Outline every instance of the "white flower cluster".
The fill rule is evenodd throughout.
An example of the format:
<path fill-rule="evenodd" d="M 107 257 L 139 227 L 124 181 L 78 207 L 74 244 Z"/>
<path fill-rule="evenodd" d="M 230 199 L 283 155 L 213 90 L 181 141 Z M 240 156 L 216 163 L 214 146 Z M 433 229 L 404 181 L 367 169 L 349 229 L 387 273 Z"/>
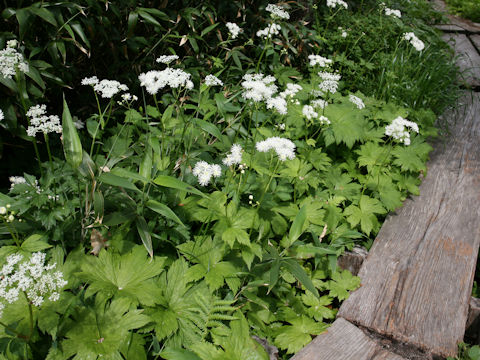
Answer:
<path fill-rule="evenodd" d="M 271 38 L 273 36 L 278 35 L 279 31 L 281 30 L 281 26 L 277 24 L 273 23 L 262 30 L 258 30 L 256 34 L 259 37 L 263 37 L 261 38 L 267 39 Z"/>
<path fill-rule="evenodd" d="M 345 38 L 348 36 L 348 32 L 341 27 L 338 27 L 338 30 L 341 31 L 341 35 L 344 39 Z"/>
<path fill-rule="evenodd" d="M 27 135 L 34 137 L 38 132 L 42 132 L 45 134 L 52 133 L 50 132 L 62 133 L 62 127 L 60 122 L 60 118 L 56 115 L 46 115 L 46 104 L 36 105 L 32 107 L 28 110 L 26 114 L 30 119 L 30 125 L 27 129 Z"/>
<path fill-rule="evenodd" d="M 31 254 L 30 259 L 23 261 L 23 256 L 19 254 L 13 254 L 8 256 L 5 264 L 0 271 L 0 299 L 10 304 L 17 302 L 20 292 L 24 292 L 31 303 L 35 306 L 41 306 L 47 296 L 49 301 L 57 301 L 60 296 L 59 292 L 67 283 L 63 276 L 63 273 L 59 271 L 54 271 L 56 264 L 49 265 L 45 265 L 45 253 L 39 252 Z M 5 303 L 1 302 L 0 311 L 5 307 Z"/>
<path fill-rule="evenodd" d="M 345 8 L 346 9 L 348 8 L 348 4 L 345 1 L 341 0 L 327 0 L 327 6 L 332 8 L 336 8 L 337 5 Z"/>
<path fill-rule="evenodd" d="M 10 184 L 11 182 L 10 191 L 13 190 L 16 185 L 21 184 L 27 184 L 33 187 L 34 188 L 36 193 L 39 194 L 42 192 L 42 191 L 39 185 L 38 184 L 38 180 L 35 179 L 35 180 L 34 184 L 28 184 L 25 178 L 21 176 L 10 176 L 9 178 Z"/>
<path fill-rule="evenodd" d="M 206 187 L 209 183 L 212 177 L 217 177 L 221 176 L 221 169 L 220 165 L 216 164 L 209 164 L 204 161 L 200 161 L 196 163 L 196 164 L 192 172 L 198 179 L 199 184 Z"/>
<path fill-rule="evenodd" d="M 213 75 L 210 74 L 205 77 L 205 84 L 208 86 L 222 86 L 224 85 L 222 81 L 220 79 Z"/>
<path fill-rule="evenodd" d="M 282 115 L 286 115 L 288 111 L 287 110 L 287 104 L 286 99 L 280 96 L 278 96 L 274 98 L 268 98 L 266 101 L 266 108 L 269 109 L 275 109 L 278 113 Z"/>
<path fill-rule="evenodd" d="M 314 119 L 312 118 L 317 118 L 319 114 L 315 111 L 314 107 L 310 105 L 305 105 L 302 110 L 302 114 L 309 120 Z"/>
<path fill-rule="evenodd" d="M 228 22 L 226 24 L 227 29 L 228 28 L 231 38 L 233 39 L 237 38 L 239 34 L 242 30 L 236 23 Z"/>
<path fill-rule="evenodd" d="M 255 102 L 259 102 L 271 98 L 277 91 L 277 86 L 273 83 L 276 79 L 272 76 L 265 76 L 261 73 L 257 74 L 247 74 L 243 76 L 243 80 L 244 80 L 241 84 L 245 90 L 242 95 L 244 99 L 248 100 L 252 100 Z"/>
<path fill-rule="evenodd" d="M 309 65 L 312 66 L 318 65 L 321 67 L 325 67 L 329 66 L 332 62 L 333 61 L 329 59 L 321 56 L 319 55 L 309 55 L 308 57 L 309 61 Z"/>
<path fill-rule="evenodd" d="M 388 16 L 395 16 L 393 17 L 401 18 L 401 11 L 399 10 L 392 9 L 385 7 L 385 14 Z"/>
<path fill-rule="evenodd" d="M 89 85 L 94 87 L 94 91 L 101 94 L 102 98 L 112 98 L 113 96 L 121 91 L 128 91 L 128 87 L 115 80 L 109 80 L 105 79 L 100 81 L 96 76 L 88 77 L 81 80 L 81 85 Z"/>
<path fill-rule="evenodd" d="M 286 19 L 286 20 L 290 19 L 290 17 L 289 13 L 279 6 L 274 4 L 268 4 L 266 8 L 266 11 L 270 12 L 272 18 Z"/>
<path fill-rule="evenodd" d="M 4 119 L 4 114 L 2 110 L 0 108 L 0 121 Z"/>
<path fill-rule="evenodd" d="M 222 160 L 223 164 L 227 166 L 233 166 L 231 165 L 241 164 L 242 158 L 242 147 L 238 144 L 237 144 L 232 145 L 229 155 L 228 153 L 227 157 Z"/>
<path fill-rule="evenodd" d="M 133 102 L 138 100 L 138 97 L 129 93 L 125 93 L 121 95 L 122 100 L 116 102 L 120 105 L 127 105 L 132 103 Z M 83 129 L 83 126 L 82 127 Z M 78 130 L 78 127 L 77 128 Z"/>
<path fill-rule="evenodd" d="M 24 60 L 23 55 L 14 48 L 18 45 L 17 44 L 16 40 L 12 40 L 7 43 L 7 47 L 0 51 L 0 74 L 5 78 L 11 79 L 16 73 L 16 69 L 24 73 L 28 72 L 29 68 L 28 64 Z"/>
<path fill-rule="evenodd" d="M 161 71 L 153 70 L 147 72 L 139 75 L 140 85 L 145 87 L 148 92 L 153 95 L 158 93 L 157 92 L 161 89 L 168 85 L 172 88 L 186 87 L 188 89 L 192 89 L 194 85 L 190 79 L 191 75 L 180 69 L 165 68 L 167 69 Z"/>
<path fill-rule="evenodd" d="M 291 140 L 283 138 L 277 137 L 271 137 L 264 140 L 256 143 L 256 147 L 257 151 L 262 152 L 267 152 L 272 149 L 274 150 L 281 161 L 284 161 L 288 159 L 293 160 L 295 157 L 295 150 L 296 146 Z"/>
<path fill-rule="evenodd" d="M 407 129 L 410 129 L 417 133 L 419 133 L 418 125 L 414 122 L 409 121 L 399 116 L 393 120 L 391 124 L 386 126 L 385 131 L 385 135 L 390 136 L 402 143 L 406 145 L 410 145 L 410 134 Z"/>
<path fill-rule="evenodd" d="M 324 100 L 320 99 L 316 99 L 316 100 L 311 101 L 311 105 L 315 108 L 319 108 L 324 109 L 327 105 L 328 107 L 328 102 Z"/>
<path fill-rule="evenodd" d="M 161 55 L 160 57 L 156 59 L 156 62 L 159 63 L 167 64 L 167 65 L 173 61 L 174 61 L 180 58 L 176 55 Z"/>
<path fill-rule="evenodd" d="M 341 75 L 332 73 L 324 72 L 319 72 L 318 74 L 323 81 L 319 84 L 319 86 L 320 90 L 324 92 L 328 92 L 332 94 L 336 93 L 337 90 L 339 85 L 339 80 L 341 79 Z"/>
<path fill-rule="evenodd" d="M 279 94 L 282 98 L 293 97 L 297 94 L 296 93 L 302 90 L 302 86 L 292 83 L 288 83 L 287 86 L 286 90 L 282 92 Z"/>
<path fill-rule="evenodd" d="M 366 107 L 365 106 L 363 100 L 360 98 L 351 94 L 349 96 L 350 103 L 351 102 L 356 105 L 358 109 L 362 109 Z"/>
<path fill-rule="evenodd" d="M 316 119 L 320 122 L 321 125 L 327 125 L 331 123 L 329 119 L 323 115 L 319 115 L 315 110 L 313 106 L 309 105 L 305 105 L 302 110 L 303 115 L 309 120 Z"/>
<path fill-rule="evenodd" d="M 413 47 L 418 51 L 422 51 L 423 50 L 425 46 L 423 42 L 418 38 L 417 38 L 413 32 L 409 32 L 403 34 L 404 39 L 410 42 Z"/>

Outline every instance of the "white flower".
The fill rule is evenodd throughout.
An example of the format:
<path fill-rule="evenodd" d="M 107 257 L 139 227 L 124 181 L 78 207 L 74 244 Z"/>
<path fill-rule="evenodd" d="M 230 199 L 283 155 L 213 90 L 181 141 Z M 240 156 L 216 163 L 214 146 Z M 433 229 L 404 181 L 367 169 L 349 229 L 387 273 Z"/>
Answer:
<path fill-rule="evenodd" d="M 319 114 L 314 110 L 313 106 L 309 105 L 305 105 L 302 110 L 302 114 L 309 120 L 314 119 L 312 118 L 317 118 Z"/>
<path fill-rule="evenodd" d="M 298 85 L 299 84 L 288 83 L 287 85 L 287 89 L 279 94 L 282 98 L 292 97 L 295 96 L 298 91 L 302 90 L 302 86 Z"/>
<path fill-rule="evenodd" d="M 215 76 L 210 74 L 205 77 L 205 84 L 208 86 L 223 86 L 223 82 Z"/>
<path fill-rule="evenodd" d="M 227 29 L 228 28 L 231 38 L 233 39 L 237 38 L 240 32 L 242 32 L 242 30 L 236 23 L 228 22 L 226 24 Z"/>
<path fill-rule="evenodd" d="M 393 120 L 391 124 L 386 126 L 385 131 L 385 135 L 390 136 L 402 143 L 406 145 L 410 145 L 410 134 L 407 129 L 407 128 L 412 130 L 417 133 L 419 132 L 418 125 L 414 122 L 409 121 L 399 116 Z"/>
<path fill-rule="evenodd" d="M 185 87 L 189 89 L 193 88 L 193 83 L 190 79 L 190 74 L 180 69 L 165 68 L 167 69 L 161 71 L 153 70 L 139 75 L 140 85 L 145 87 L 148 92 L 153 95 L 157 93 L 161 89 L 167 86 L 174 88 Z"/>
<path fill-rule="evenodd" d="M 26 179 L 24 177 L 20 176 L 11 176 L 10 175 L 9 180 L 11 184 L 10 190 L 12 190 L 13 189 L 15 185 L 20 184 L 24 184 L 26 183 Z"/>
<path fill-rule="evenodd" d="M 111 98 L 116 94 L 121 91 L 128 91 L 128 87 L 125 85 L 115 80 L 108 80 L 104 79 L 94 85 L 94 90 L 98 93 L 100 93 L 103 98 Z"/>
<path fill-rule="evenodd" d="M 82 85 L 95 85 L 99 83 L 97 76 L 93 76 L 91 77 L 85 77 L 81 82 Z"/>
<path fill-rule="evenodd" d="M 244 99 L 248 100 L 252 100 L 255 102 L 259 102 L 271 98 L 277 91 L 277 87 L 275 84 L 271 84 L 276 80 L 273 76 L 265 76 L 260 73 L 258 74 L 247 74 L 243 76 L 243 80 L 244 80 L 241 84 L 245 90 L 242 95 Z"/>
<path fill-rule="evenodd" d="M 238 144 L 233 144 L 232 146 L 229 154 L 227 154 L 227 157 L 222 160 L 223 164 L 227 166 L 231 166 L 237 164 L 241 164 L 242 158 L 242 147 Z"/>
<path fill-rule="evenodd" d="M 273 36 L 277 35 L 281 29 L 281 26 L 277 24 L 273 23 L 262 30 L 258 30 L 256 34 L 259 37 L 261 37 L 265 39 L 271 38 Z"/>
<path fill-rule="evenodd" d="M 23 256 L 19 254 L 13 254 L 8 256 L 6 260 L 7 263 L 3 266 L 0 272 L 1 277 L 0 284 L 0 313 L 4 308 L 5 303 L 13 303 L 18 300 L 20 291 L 25 292 L 29 302 L 36 306 L 42 305 L 46 296 L 50 294 L 49 301 L 57 301 L 60 296 L 59 291 L 68 283 L 64 280 L 62 272 L 57 271 L 52 273 L 57 264 L 45 265 L 45 253 L 38 252 L 31 255 L 30 259 L 23 260 Z"/>
<path fill-rule="evenodd" d="M 137 100 L 138 100 L 138 97 L 136 95 L 132 95 L 129 93 L 125 93 L 121 95 L 122 100 L 116 102 L 120 105 L 128 105 Z"/>
<path fill-rule="evenodd" d="M 282 97 L 278 96 L 274 98 L 268 98 L 266 101 L 266 108 L 269 109 L 274 108 L 278 113 L 282 115 L 286 115 L 287 113 L 287 104 L 286 100 Z"/>
<path fill-rule="evenodd" d="M 327 125 L 331 123 L 329 119 L 326 117 L 322 115 L 318 118 L 318 119 L 321 125 Z"/>
<path fill-rule="evenodd" d="M 328 107 L 328 102 L 324 100 L 320 99 L 316 99 L 316 100 L 311 101 L 311 105 L 315 108 L 319 108 L 324 109 L 327 105 Z"/>
<path fill-rule="evenodd" d="M 324 92 L 328 92 L 332 94 L 336 93 L 337 90 L 339 85 L 338 82 L 341 78 L 342 77 L 338 74 L 331 73 L 325 72 L 319 72 L 318 74 L 323 81 L 319 84 L 319 86 L 320 90 Z"/>
<path fill-rule="evenodd" d="M 319 55 L 309 55 L 308 57 L 309 61 L 309 65 L 312 66 L 318 65 L 321 67 L 325 67 L 332 63 L 332 60 L 329 59 L 321 56 Z"/>
<path fill-rule="evenodd" d="M 2 110 L 0 108 L 0 121 L 4 119 L 4 114 Z"/>
<path fill-rule="evenodd" d="M 290 17 L 289 13 L 279 6 L 274 4 L 268 4 L 266 8 L 266 11 L 270 12 L 272 18 L 277 18 L 284 19 L 288 20 Z"/>
<path fill-rule="evenodd" d="M 6 207 L 2 206 L 0 208 L 0 215 L 5 215 L 7 211 Z"/>
<path fill-rule="evenodd" d="M 351 102 L 356 105 L 358 109 L 362 109 L 366 107 L 365 106 L 363 100 L 356 96 L 350 94 L 349 97 L 350 102 Z"/>
<path fill-rule="evenodd" d="M 327 0 L 327 6 L 332 8 L 336 8 L 337 5 L 344 7 L 346 10 L 348 7 L 348 5 L 345 1 L 341 0 Z"/>
<path fill-rule="evenodd" d="M 18 41 L 14 39 L 7 41 L 7 47 L 10 48 L 16 48 L 18 45 Z"/>
<path fill-rule="evenodd" d="M 0 74 L 5 78 L 11 79 L 16 73 L 17 68 L 21 72 L 25 73 L 29 71 L 28 64 L 24 60 L 23 55 L 14 48 L 6 46 L 8 47 L 0 51 Z"/>
<path fill-rule="evenodd" d="M 347 31 L 343 30 L 341 34 L 342 37 L 345 38 L 349 35 L 348 34 Z"/>
<path fill-rule="evenodd" d="M 256 143 L 256 147 L 257 151 L 262 152 L 267 152 L 272 149 L 276 152 L 280 160 L 283 161 L 290 159 L 291 160 L 295 158 L 295 150 L 296 146 L 291 140 L 283 138 L 277 137 L 271 137 L 264 140 Z"/>
<path fill-rule="evenodd" d="M 393 16 L 399 18 L 401 18 L 401 14 L 400 10 L 391 9 L 386 7 L 385 10 L 385 14 L 388 16 Z"/>
<path fill-rule="evenodd" d="M 423 50 L 425 46 L 423 42 L 418 38 L 417 38 L 413 32 L 403 33 L 403 38 L 411 43 L 417 51 L 421 51 Z"/>
<path fill-rule="evenodd" d="M 62 127 L 60 122 L 60 118 L 56 115 L 46 115 L 46 104 L 37 105 L 30 107 L 26 114 L 30 119 L 30 124 L 27 129 L 27 135 L 34 137 L 38 132 L 42 132 L 45 134 L 52 133 L 50 132 L 62 133 Z"/>
<path fill-rule="evenodd" d="M 176 55 L 161 55 L 160 57 L 156 59 L 156 62 L 159 63 L 167 64 L 167 65 L 173 61 L 178 59 L 180 58 Z"/>
<path fill-rule="evenodd" d="M 207 186 L 209 183 L 212 177 L 219 177 L 221 174 L 221 167 L 217 164 L 209 164 L 204 161 L 200 161 L 196 163 L 196 164 L 192 172 L 198 179 L 199 184 L 202 186 Z"/>

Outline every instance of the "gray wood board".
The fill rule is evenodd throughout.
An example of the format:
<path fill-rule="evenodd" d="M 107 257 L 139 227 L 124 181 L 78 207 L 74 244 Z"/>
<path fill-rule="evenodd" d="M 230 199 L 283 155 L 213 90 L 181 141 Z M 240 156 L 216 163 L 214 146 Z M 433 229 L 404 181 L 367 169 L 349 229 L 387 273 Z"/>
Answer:
<path fill-rule="evenodd" d="M 441 356 L 451 356 L 456 354 L 458 342 L 463 339 L 480 239 L 480 117 L 480 94 L 470 92 L 461 100 L 466 102 L 465 106 L 459 106 L 456 113 L 449 116 L 451 124 L 451 135 L 443 142 L 438 142 L 429 162 L 427 175 L 420 187 L 420 196 L 407 200 L 402 208 L 395 214 L 389 215 L 359 273 L 363 284 L 340 307 L 339 316 L 381 334 L 390 336 Z"/>
<path fill-rule="evenodd" d="M 318 336 L 310 343 L 294 356 L 290 360 L 388 360 L 405 360 L 404 358 L 380 347 L 376 342 L 372 340 L 357 327 L 342 318 L 337 318 L 327 332 Z"/>
<path fill-rule="evenodd" d="M 473 86 L 480 86 L 480 56 L 476 49 L 465 34 L 459 34 L 447 33 L 443 34 L 442 38 L 449 43 L 454 50 L 456 55 L 459 55 L 457 59 L 457 64 L 462 72 L 461 78 L 458 80 Z"/>
<path fill-rule="evenodd" d="M 480 35 L 469 35 L 470 39 L 473 43 L 477 50 L 478 51 L 480 51 Z"/>

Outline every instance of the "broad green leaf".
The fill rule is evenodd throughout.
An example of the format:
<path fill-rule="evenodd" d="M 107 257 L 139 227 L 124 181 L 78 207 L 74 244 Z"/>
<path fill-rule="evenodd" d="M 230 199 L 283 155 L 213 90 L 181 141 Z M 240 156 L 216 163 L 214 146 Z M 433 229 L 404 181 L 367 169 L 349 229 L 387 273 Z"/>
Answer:
<path fill-rule="evenodd" d="M 275 339 L 275 344 L 280 348 L 286 350 L 290 354 L 297 352 L 312 340 L 311 335 L 318 335 L 325 331 L 328 327 L 328 325 L 320 322 L 316 322 L 313 320 L 304 316 L 302 316 L 297 319 L 290 320 L 291 325 L 287 325 L 283 326 L 278 330 L 278 334 Z"/>
<path fill-rule="evenodd" d="M 31 253 L 41 251 L 46 249 L 52 247 L 52 245 L 49 245 L 46 240 L 46 236 L 41 234 L 32 234 L 22 243 L 21 248 L 23 250 Z"/>
<path fill-rule="evenodd" d="M 143 183 L 149 182 L 151 178 L 152 168 L 152 149 L 150 145 L 147 145 L 144 151 L 144 156 L 141 163 L 139 168 L 139 172 L 140 176 L 144 177 L 147 181 Z"/>
<path fill-rule="evenodd" d="M 141 192 L 132 182 L 125 178 L 114 174 L 111 172 L 107 173 L 102 173 L 98 178 L 99 181 L 106 184 L 114 186 L 116 186 L 135 191 L 140 193 Z"/>
<path fill-rule="evenodd" d="M 146 202 L 146 206 L 156 212 L 164 216 L 169 219 L 174 221 L 183 226 L 185 226 L 183 223 L 173 211 L 166 205 L 161 203 L 154 200 L 150 200 Z"/>
<path fill-rule="evenodd" d="M 101 250 L 98 257 L 88 256 L 81 267 L 81 272 L 77 274 L 82 280 L 88 282 L 89 286 L 85 295 L 87 297 L 97 294 L 101 294 L 103 298 L 108 299 L 112 297 L 117 298 L 126 298 L 133 304 L 142 304 L 151 306 L 159 302 L 161 290 L 153 279 L 163 271 L 164 262 L 165 258 L 155 257 L 149 260 L 144 250 L 141 246 L 137 246 L 130 252 L 123 255 L 112 253 L 112 251 Z"/>
<path fill-rule="evenodd" d="M 168 348 L 164 350 L 163 350 L 160 355 L 161 357 L 167 360 L 203 360 L 199 357 L 194 353 L 188 350 L 182 349 L 176 349 Z"/>
<path fill-rule="evenodd" d="M 288 245 L 287 247 L 291 246 L 300 236 L 303 232 L 304 225 L 307 218 L 307 207 L 303 206 L 299 211 L 294 220 L 290 229 L 289 234 L 288 241 Z"/>
<path fill-rule="evenodd" d="M 305 288 L 311 292 L 317 297 L 319 297 L 319 294 L 312 281 L 306 272 L 298 262 L 292 259 L 288 259 L 286 260 L 282 260 L 282 266 L 294 276 Z"/>
<path fill-rule="evenodd" d="M 392 152 L 392 153 L 395 158 L 393 164 L 400 166 L 402 170 L 415 172 L 420 171 L 427 171 L 425 163 L 419 156 L 415 148 L 410 146 L 401 145 L 397 145 Z"/>
<path fill-rule="evenodd" d="M 208 196 L 192 186 L 180 180 L 170 176 L 164 175 L 159 175 L 154 179 L 154 183 L 158 185 L 166 187 L 180 190 L 188 192 L 204 197 L 208 197 Z"/>
<path fill-rule="evenodd" d="M 354 227 L 359 224 L 362 229 L 368 236 L 372 230 L 378 226 L 378 220 L 376 214 L 383 214 L 387 212 L 382 205 L 379 200 L 370 197 L 363 194 L 360 198 L 359 205 L 357 206 L 352 204 L 345 209 L 344 213 L 348 221 L 352 227 Z"/>
<path fill-rule="evenodd" d="M 221 133 L 216 126 L 212 123 L 199 119 L 194 119 L 193 122 L 199 127 L 206 132 L 213 136 L 214 136 L 219 139 L 222 137 Z"/>
<path fill-rule="evenodd" d="M 219 24 L 220 23 L 217 23 L 213 24 L 209 26 L 203 30 L 202 31 L 200 35 L 200 37 L 204 38 L 203 37 L 203 36 L 211 31 L 216 28 Z"/>
<path fill-rule="evenodd" d="M 151 235 L 150 231 L 147 224 L 143 216 L 138 216 L 136 220 L 136 227 L 145 248 L 150 256 L 151 257 L 153 258 L 153 249 Z"/>
<path fill-rule="evenodd" d="M 332 279 L 329 283 L 328 287 L 330 291 L 329 296 L 338 298 L 341 301 L 347 299 L 349 295 L 349 291 L 355 290 L 360 286 L 361 280 L 358 276 L 353 276 L 348 270 L 344 270 L 340 272 L 336 272 L 332 275 Z"/>
<path fill-rule="evenodd" d="M 74 125 L 72 117 L 65 99 L 63 101 L 62 128 L 63 134 L 63 145 L 65 157 L 68 163 L 75 169 L 82 163 L 83 151 L 80 139 L 76 129 Z"/>

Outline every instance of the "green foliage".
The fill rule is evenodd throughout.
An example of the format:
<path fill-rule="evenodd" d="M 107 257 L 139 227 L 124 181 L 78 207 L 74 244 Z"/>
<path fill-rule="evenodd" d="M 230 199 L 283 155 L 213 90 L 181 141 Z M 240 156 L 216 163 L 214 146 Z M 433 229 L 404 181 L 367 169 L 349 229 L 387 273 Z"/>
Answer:
<path fill-rule="evenodd" d="M 448 9 L 455 14 L 467 19 L 471 20 L 474 22 L 480 22 L 480 1 L 476 0 L 447 0 Z"/>
<path fill-rule="evenodd" d="M 402 8 L 403 20 L 386 17 L 374 1 L 350 2 L 348 10 L 333 11 L 322 3 L 288 1 L 289 21 L 278 21 L 282 30 L 271 39 L 258 38 L 255 33 L 272 22 L 264 1 L 177 1 L 173 7 L 162 1 L 155 6 L 136 0 L 108 2 L 85 0 L 74 2 L 14 2 L 2 14 L 8 30 L 0 35 L 0 46 L 14 38 L 31 71 L 19 72 L 11 79 L 0 77 L 1 107 L 6 119 L 0 123 L 7 151 L 18 145 L 38 166 L 26 163 L 23 179 L 0 195 L 0 260 L 11 254 L 45 251 L 50 263 L 55 263 L 69 281 L 59 299 L 34 308 L 21 299 L 0 317 L 7 327 L 0 326 L 0 356 L 11 352 L 14 359 L 142 359 L 269 359 L 266 352 L 252 334 L 279 348 L 283 360 L 327 329 L 341 302 L 360 285 L 360 279 L 337 268 L 337 257 L 356 242 L 372 243 L 387 213 L 398 208 L 409 194 L 416 194 L 431 148 L 425 140 L 435 135 L 435 116 L 452 102 L 454 70 L 449 53 L 425 21 L 434 17 L 424 3 L 401 1 L 387 5 Z M 302 88 L 294 95 L 285 97 L 286 115 L 268 103 L 249 101 L 242 86 L 244 74 L 275 75 L 276 96 L 294 83 Z M 167 67 L 187 73 L 193 83 L 187 87 L 163 87 L 153 96 L 140 85 L 138 74 L 166 68 L 154 60 L 169 53 L 180 57 Z M 25 132 L 31 121 L 26 115 L 30 106 L 46 101 L 54 114 L 63 111 L 63 139 L 50 133 L 30 138 Z M 103 97 L 92 87 L 80 86 L 82 77 L 94 75 L 102 79 L 114 79 L 128 85 L 132 97 Z M 411 131 L 410 146 L 386 134 L 385 128 L 397 117 L 407 118 L 419 125 L 418 134 Z M 320 70 L 343 76 L 336 91 L 319 92 Z M 287 146 L 263 152 L 259 142 L 273 137 L 291 141 L 293 150 L 287 157 Z M 400 35 L 413 30 L 428 46 L 419 54 Z M 200 180 L 198 167 L 201 161 L 218 166 L 209 181 Z M 315 53 L 333 60 L 329 67 L 309 66 L 308 56 Z M 3 156 L 10 175 L 21 175 L 21 160 L 10 163 L 12 156 Z M 236 21 L 244 30 L 233 40 L 224 23 Z M 234 144 L 241 146 L 240 160 L 231 166 L 227 160 Z M 208 86 L 204 78 L 211 73 L 221 78 L 223 86 Z M 305 106 L 314 105 L 315 116 L 304 115 Z M 351 100 L 354 93 L 364 105 L 355 105 Z M 65 91 L 68 102 L 58 95 Z M 348 32 L 344 38 L 338 26 Z"/>

